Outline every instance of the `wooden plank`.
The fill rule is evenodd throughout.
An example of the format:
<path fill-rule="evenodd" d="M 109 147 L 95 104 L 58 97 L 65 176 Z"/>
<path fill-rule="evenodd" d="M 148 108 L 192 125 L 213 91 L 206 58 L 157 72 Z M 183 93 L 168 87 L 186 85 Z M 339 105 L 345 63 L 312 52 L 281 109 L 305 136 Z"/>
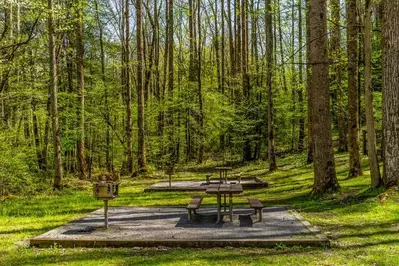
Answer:
<path fill-rule="evenodd" d="M 218 194 L 218 185 L 217 187 L 213 186 L 210 186 L 206 189 L 206 193 L 213 194 Z"/>
<path fill-rule="evenodd" d="M 189 204 L 186 208 L 188 209 L 195 210 L 199 208 L 201 204 L 202 200 L 202 197 L 193 197 L 190 202 Z"/>
<path fill-rule="evenodd" d="M 232 170 L 232 167 L 215 167 L 215 170 Z"/>
<path fill-rule="evenodd" d="M 259 209 L 260 208 L 264 208 L 264 206 L 259 199 L 253 198 L 249 198 L 248 200 L 251 208 L 255 208 Z"/>
<path fill-rule="evenodd" d="M 244 192 L 243 191 L 243 189 L 242 185 L 238 184 L 233 184 L 235 185 L 231 185 L 231 192 L 235 194 L 240 193 Z"/>

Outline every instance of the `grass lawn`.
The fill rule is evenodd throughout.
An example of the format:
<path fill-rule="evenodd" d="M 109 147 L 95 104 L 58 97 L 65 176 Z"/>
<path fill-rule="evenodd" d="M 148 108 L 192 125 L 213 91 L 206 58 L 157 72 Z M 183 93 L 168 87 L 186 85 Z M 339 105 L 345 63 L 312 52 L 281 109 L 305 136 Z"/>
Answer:
<path fill-rule="evenodd" d="M 91 187 L 68 188 L 61 192 L 48 192 L 29 198 L 15 198 L 4 201 L 0 207 L 0 265 L 268 265 L 399 265 L 399 196 L 396 190 L 386 191 L 369 189 L 370 180 L 368 170 L 364 167 L 364 176 L 347 180 L 347 154 L 337 154 L 336 158 L 337 172 L 342 192 L 320 198 L 310 198 L 309 194 L 313 180 L 313 172 L 311 166 L 304 165 L 306 158 L 302 155 L 291 156 L 278 160 L 280 170 L 271 174 L 267 172 L 267 163 L 261 162 L 252 163 L 235 169 L 246 175 L 258 175 L 270 184 L 269 188 L 257 190 L 248 190 L 234 203 L 246 205 L 247 196 L 254 196 L 261 199 L 266 206 L 291 205 L 306 219 L 321 230 L 332 242 L 331 248 L 286 247 L 277 245 L 274 249 L 254 248 L 176 249 L 160 247 L 156 248 L 86 249 L 82 248 L 66 249 L 59 247 L 40 249 L 26 247 L 25 240 L 59 226 L 103 206 L 101 202 L 92 198 Z M 150 179 L 136 179 L 122 178 L 120 197 L 111 202 L 110 206 L 147 206 L 186 205 L 193 193 L 187 192 L 159 192 L 143 193 L 144 188 L 155 182 L 168 180 L 157 176 Z M 173 178 L 184 180 L 205 180 L 203 172 L 180 172 Z M 214 205 L 215 197 L 204 195 L 203 204 Z M 363 165 L 367 165 L 367 161 L 364 157 Z"/>

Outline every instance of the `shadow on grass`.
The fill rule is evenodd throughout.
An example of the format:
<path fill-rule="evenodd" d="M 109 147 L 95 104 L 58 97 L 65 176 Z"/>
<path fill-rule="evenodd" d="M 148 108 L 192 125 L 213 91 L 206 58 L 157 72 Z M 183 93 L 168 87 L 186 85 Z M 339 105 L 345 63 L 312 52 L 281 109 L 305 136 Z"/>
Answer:
<path fill-rule="evenodd" d="M 37 234 L 46 232 L 55 228 L 57 226 L 46 226 L 48 227 L 32 228 L 15 229 L 5 230 L 0 230 L 0 235 L 4 235 L 19 234 L 37 235 Z"/>
<path fill-rule="evenodd" d="M 41 252 L 29 252 L 29 249 L 21 252 L 28 253 L 26 256 L 16 258 L 8 255 L 3 261 L 4 265 L 17 266 L 21 265 L 50 264 L 70 264 L 83 265 L 97 261 L 103 265 L 108 265 L 107 261 L 115 266 L 114 262 L 118 261 L 118 265 L 161 265 L 170 264 L 189 265 L 195 262 L 218 264 L 223 264 L 236 262 L 236 264 L 257 261 L 265 261 L 270 256 L 280 256 L 296 254 L 305 254 L 313 252 L 316 250 L 323 250 L 323 248 L 314 248 L 310 249 L 301 247 L 280 249 L 240 248 L 233 248 L 225 249 L 217 248 L 204 250 L 202 249 L 182 249 L 178 250 L 166 248 L 120 249 L 85 249 L 76 251 L 72 249 L 68 249 L 62 252 L 58 247 L 54 249 L 44 250 L 37 250 Z M 189 252 L 190 256 L 186 256 Z"/>

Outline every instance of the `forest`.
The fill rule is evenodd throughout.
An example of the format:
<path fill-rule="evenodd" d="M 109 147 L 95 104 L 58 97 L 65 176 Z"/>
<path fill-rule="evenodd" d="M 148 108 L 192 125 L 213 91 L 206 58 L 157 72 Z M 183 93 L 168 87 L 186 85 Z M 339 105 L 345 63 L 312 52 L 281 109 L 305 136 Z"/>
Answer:
<path fill-rule="evenodd" d="M 397 1 L 346 0 L 323 1 L 319 0 L 211 1 L 135 0 L 60 0 L 56 1 L 2 0 L 0 35 L 1 162 L 0 179 L 1 195 L 15 194 L 49 185 L 62 190 L 64 176 L 73 176 L 82 180 L 91 180 L 93 173 L 107 171 L 136 176 L 193 162 L 200 165 L 211 159 L 228 163 L 266 160 L 270 171 L 276 170 L 279 157 L 289 154 L 307 153 L 307 163 L 314 163 L 314 193 L 339 190 L 334 167 L 334 152 L 349 152 L 349 178 L 361 175 L 361 148 L 368 151 L 372 187 L 391 186 L 398 184 L 399 134 L 396 125 L 399 114 L 398 47 L 399 26 L 396 17 Z M 367 132 L 367 142 L 361 139 L 362 131 Z M 380 175 L 381 162 L 384 170 Z"/>
<path fill-rule="evenodd" d="M 0 265 L 313 265 L 399 265 L 399 0 L 34 0 L 0 0 Z M 35 238 L 66 228 L 60 237 L 67 240 L 77 234 L 79 244 L 96 234 L 114 241 L 116 233 L 139 234 L 126 241 L 137 245 L 106 249 L 97 238 L 92 246 L 74 246 L 70 249 L 53 241 L 49 248 L 31 245 Z M 108 199 L 99 201 L 98 188 L 106 177 L 112 177 L 112 196 L 108 229 Z M 170 190 L 171 185 L 197 183 L 200 190 Z M 229 214 L 226 210 L 226 190 L 223 211 L 221 187 L 229 188 Z M 141 235 L 151 235 L 153 244 L 138 245 Z M 182 233 L 195 244 L 176 246 Z M 95 223 L 83 219 L 101 213 Z M 217 237 L 221 235 L 228 239 L 224 247 Z M 163 182 L 165 190 L 150 190 Z M 244 186 L 251 179 L 258 187 Z M 192 221 L 190 205 L 196 203 Z M 228 171 L 228 178 L 222 179 L 222 171 Z M 210 239 L 200 241 L 205 231 Z M 208 219 L 199 215 L 210 212 Z M 282 238 L 270 235 L 276 231 Z M 172 233 L 172 238 L 161 238 Z"/>

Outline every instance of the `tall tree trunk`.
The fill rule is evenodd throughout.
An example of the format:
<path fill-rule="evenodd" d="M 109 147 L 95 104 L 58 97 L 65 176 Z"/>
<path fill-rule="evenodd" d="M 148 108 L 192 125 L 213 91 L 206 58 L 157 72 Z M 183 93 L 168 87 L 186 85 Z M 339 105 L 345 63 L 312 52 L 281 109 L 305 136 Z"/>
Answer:
<path fill-rule="evenodd" d="M 80 179 L 86 179 L 86 173 L 85 150 L 85 129 L 84 125 L 85 123 L 84 108 L 85 104 L 84 93 L 84 56 L 83 33 L 83 3 L 79 0 L 77 0 L 76 3 L 77 12 L 76 17 L 77 24 L 76 25 L 76 52 L 77 74 L 77 96 L 78 100 L 77 109 L 77 125 L 78 129 L 77 152 L 78 169 L 79 171 L 78 175 Z"/>
<path fill-rule="evenodd" d="M 299 56 L 298 64 L 299 62 L 298 70 L 299 82 L 297 91 L 298 95 L 299 116 L 299 127 L 298 148 L 298 152 L 302 152 L 304 148 L 305 128 L 304 112 L 304 108 L 303 89 L 304 85 L 303 80 L 303 44 L 302 15 L 302 0 L 298 0 L 298 37 L 298 43 L 299 51 L 298 58 Z"/>
<path fill-rule="evenodd" d="M 240 9 L 241 11 L 240 4 L 240 0 L 235 0 L 235 21 L 234 19 L 236 32 L 235 34 L 236 50 L 235 56 L 236 56 L 235 60 L 236 64 L 236 73 L 241 73 L 242 68 L 241 53 L 242 44 L 241 36 L 242 38 L 241 31 L 242 31 L 241 26 L 241 22 Z"/>
<path fill-rule="evenodd" d="M 142 23 L 142 4 L 141 0 L 136 0 L 136 29 L 137 51 L 137 62 L 138 60 L 137 69 L 137 84 L 138 106 L 138 165 L 140 171 L 146 171 L 147 166 L 146 159 L 146 153 L 144 121 L 144 98 L 143 75 L 143 68 L 144 62 L 143 58 Z"/>
<path fill-rule="evenodd" d="M 106 130 L 106 139 L 105 156 L 106 168 L 108 172 L 112 171 L 113 167 L 110 156 L 110 127 L 108 121 L 112 121 L 110 120 L 108 96 L 109 96 L 108 88 L 106 84 L 105 67 L 105 56 L 103 36 L 103 26 L 101 22 L 100 17 L 98 6 L 98 0 L 95 0 L 96 17 L 99 33 L 100 50 L 101 64 L 101 76 L 104 88 L 105 108 Z"/>
<path fill-rule="evenodd" d="M 268 153 L 269 167 L 269 171 L 273 171 L 277 169 L 276 157 L 275 153 L 274 132 L 274 120 L 273 97 L 273 81 L 272 77 L 273 67 L 273 55 L 274 51 L 273 42 L 273 36 L 272 5 L 271 0 L 265 0 L 266 10 L 265 20 L 266 28 L 266 60 L 267 66 L 266 83 L 268 94 Z"/>
<path fill-rule="evenodd" d="M 281 14 L 281 2 L 279 1 L 277 6 L 278 10 L 277 14 L 278 26 L 279 40 L 279 44 L 281 60 L 281 73 L 283 84 L 283 90 L 286 91 L 287 91 L 286 71 L 285 66 L 284 54 L 283 45 L 283 35 L 282 31 Z"/>
<path fill-rule="evenodd" d="M 53 187 L 56 190 L 62 190 L 62 167 L 61 146 L 60 129 L 59 124 L 58 111 L 57 84 L 56 53 L 54 35 L 54 19 L 53 0 L 48 0 L 48 28 L 49 38 L 48 42 L 50 59 L 49 63 L 50 71 L 50 83 L 49 83 L 51 95 L 51 111 L 53 126 L 54 165 L 55 173 Z"/>
<path fill-rule="evenodd" d="M 364 30 L 364 43 L 365 65 L 365 93 L 366 113 L 367 135 L 367 152 L 369 163 L 370 172 L 371 180 L 371 186 L 375 188 L 382 185 L 382 180 L 380 174 L 379 165 L 377 156 L 376 141 L 375 124 L 373 110 L 373 101 L 372 78 L 372 23 L 371 19 L 372 7 L 371 0 L 366 0 L 365 3 Z"/>
<path fill-rule="evenodd" d="M 347 135 L 347 128 L 345 120 L 346 120 L 343 101 L 342 74 L 342 66 L 340 62 L 342 57 L 341 36 L 341 5 L 340 0 L 331 0 L 330 4 L 331 8 L 332 27 L 331 42 L 330 52 L 332 61 L 334 62 L 331 68 L 332 83 L 335 102 L 332 103 L 335 105 L 336 116 L 338 128 L 339 136 L 338 151 L 341 152 L 347 151 L 348 142 Z"/>
<path fill-rule="evenodd" d="M 214 38 L 215 56 L 216 60 L 217 76 L 218 87 L 218 91 L 221 91 L 221 68 L 220 59 L 221 55 L 219 49 L 219 35 L 218 18 L 219 14 L 218 13 L 218 1 L 215 1 L 214 12 L 213 11 L 214 17 L 215 31 Z"/>
<path fill-rule="evenodd" d="M 219 53 L 220 51 L 221 59 L 221 94 L 224 95 L 225 93 L 225 23 L 224 25 L 225 17 L 225 11 L 224 0 L 220 0 L 221 8 L 221 50 L 216 52 Z M 220 135 L 220 151 L 224 153 L 225 145 L 225 135 L 223 131 Z M 228 5 L 230 5 L 230 1 L 229 0 Z"/>
<path fill-rule="evenodd" d="M 309 11 L 310 41 L 310 62 L 311 66 L 310 95 L 312 106 L 311 112 L 312 122 L 312 130 L 314 145 L 314 178 L 313 193 L 318 194 L 336 191 L 340 188 L 336 177 L 332 138 L 331 127 L 331 120 L 329 96 L 329 79 L 328 66 L 327 43 L 327 0 L 309 0 Z"/>
<path fill-rule="evenodd" d="M 249 102 L 250 96 L 250 88 L 248 72 L 248 24 L 247 17 L 248 11 L 247 4 L 247 0 L 241 0 L 241 21 L 242 27 L 241 25 L 242 32 L 241 30 L 242 36 L 242 47 L 241 51 L 242 51 L 241 57 L 242 69 L 242 84 L 244 99 Z"/>
<path fill-rule="evenodd" d="M 39 170 L 46 170 L 46 166 L 44 161 L 43 154 L 41 150 L 39 129 L 37 113 L 36 114 L 37 101 L 35 97 L 33 97 L 31 102 L 32 108 L 32 114 L 33 132 L 36 155 Z M 34 66 L 33 50 L 32 49 L 30 53 L 31 77 L 31 82 L 32 90 L 36 88 L 35 84 L 36 70 Z"/>
<path fill-rule="evenodd" d="M 398 18 L 399 10 L 399 1 L 387 0 L 383 0 L 382 39 L 383 65 L 382 63 L 383 76 L 383 114 L 384 158 L 384 168 L 383 180 L 386 187 L 394 186 L 399 184 L 399 131 L 398 127 L 399 115 L 399 60 L 399 43 L 397 39 L 399 35 L 399 22 Z"/>
<path fill-rule="evenodd" d="M 295 133 L 297 119 L 296 121 L 296 106 L 297 82 L 297 76 L 295 64 L 295 10 L 296 6 L 295 5 L 295 1 L 297 0 L 293 0 L 292 6 L 291 9 L 291 96 L 292 104 L 291 133 L 291 151 L 294 152 L 295 146 L 295 140 L 296 135 Z"/>
<path fill-rule="evenodd" d="M 347 31 L 347 42 L 348 64 L 348 130 L 349 160 L 349 177 L 355 177 L 361 175 L 362 173 L 360 158 L 359 145 L 358 110 L 359 101 L 358 96 L 358 67 L 357 63 L 358 57 L 358 27 L 359 29 L 357 13 L 357 0 L 347 0 L 347 22 L 348 26 Z"/>
<path fill-rule="evenodd" d="M 125 0 L 124 27 L 125 32 L 124 36 L 123 59 L 123 73 L 124 71 L 123 80 L 123 86 L 125 94 L 126 114 L 125 130 L 126 132 L 126 156 L 127 160 L 126 165 L 126 170 L 128 174 L 131 174 L 133 170 L 133 155 L 132 132 L 132 123 L 131 100 L 130 73 L 130 52 L 129 48 L 130 30 L 129 2 L 129 0 Z"/>
<path fill-rule="evenodd" d="M 306 50 L 306 59 L 307 63 L 306 68 L 307 77 L 307 81 L 306 88 L 307 86 L 308 109 L 307 107 L 308 115 L 308 135 L 307 160 L 307 164 L 311 164 L 314 160 L 314 142 L 312 128 L 312 115 L 313 109 L 311 97 L 311 83 L 312 77 L 311 66 L 310 61 L 311 63 L 311 52 L 310 48 L 311 44 L 310 29 L 311 31 L 310 20 L 310 0 L 306 0 L 306 8 L 307 12 L 306 21 L 306 43 L 307 41 Z"/>
<path fill-rule="evenodd" d="M 174 42 L 173 37 L 174 31 L 173 4 L 173 0 L 167 0 L 167 20 L 168 28 L 167 32 L 168 40 L 167 44 L 168 56 L 168 97 L 169 105 L 173 105 L 174 75 L 174 61 L 173 63 L 174 56 Z M 174 136 L 174 126 L 172 106 L 169 106 L 168 109 L 167 119 L 168 133 L 168 152 L 170 157 L 169 159 L 172 164 L 176 163 L 176 156 Z"/>
<path fill-rule="evenodd" d="M 198 0 L 198 9 L 197 13 L 198 19 L 197 17 L 198 27 L 198 59 L 197 75 L 198 87 L 199 112 L 199 124 L 200 130 L 199 134 L 200 134 L 199 152 L 199 156 L 198 160 L 200 164 L 201 163 L 203 162 L 204 150 L 204 115 L 203 108 L 202 91 L 201 70 L 201 53 L 202 49 L 201 44 L 201 40 L 202 36 L 201 31 L 201 22 L 200 24 L 201 18 L 200 8 L 201 6 L 201 0 Z"/>
<path fill-rule="evenodd" d="M 231 8 L 232 1 L 227 1 L 227 9 L 228 7 L 227 19 L 229 34 L 229 44 L 230 64 L 230 75 L 233 76 L 235 75 L 236 66 L 235 65 L 235 59 L 234 40 L 234 36 L 233 36 L 235 31 L 233 31 L 232 19 L 232 15 Z"/>

